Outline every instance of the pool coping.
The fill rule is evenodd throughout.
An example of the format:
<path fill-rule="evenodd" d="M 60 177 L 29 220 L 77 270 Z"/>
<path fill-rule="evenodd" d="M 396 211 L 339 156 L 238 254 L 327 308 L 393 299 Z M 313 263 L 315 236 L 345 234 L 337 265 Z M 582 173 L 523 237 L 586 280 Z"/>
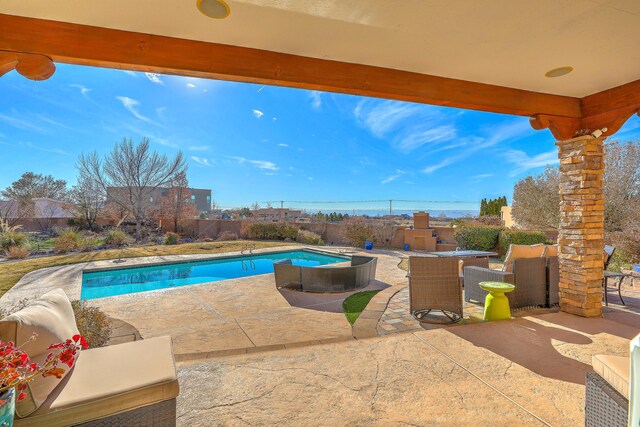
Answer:
<path fill-rule="evenodd" d="M 181 260 L 171 260 L 143 263 L 137 263 L 136 265 L 120 266 L 90 267 L 91 261 L 82 269 L 82 273 L 92 273 L 106 271 L 112 271 L 125 270 L 133 268 L 178 264 L 188 264 L 193 263 L 236 258 L 265 255 L 298 251 L 309 252 L 343 258 L 347 261 L 351 258 L 350 256 L 334 252 L 319 250 L 303 246 L 299 249 L 281 249 L 269 251 L 270 248 L 260 249 L 261 252 L 240 253 L 232 252 L 231 255 L 227 254 L 215 256 L 217 255 Z M 147 257 L 126 258 L 126 260 L 138 260 L 146 258 L 154 258 L 155 256 Z M 205 255 L 203 254 L 191 254 L 189 255 L 176 255 L 182 257 Z M 114 262 L 120 259 L 114 260 L 102 260 L 96 262 Z"/>
<path fill-rule="evenodd" d="M 23 298 L 36 299 L 53 289 L 62 288 L 70 300 L 80 300 L 82 287 L 82 272 L 87 271 L 103 271 L 155 265 L 173 264 L 182 262 L 197 261 L 237 257 L 243 255 L 242 251 L 233 251 L 216 254 L 205 254 L 152 255 L 143 257 L 122 258 L 127 260 L 127 266 L 111 264 L 119 258 L 104 260 L 90 261 L 44 268 L 32 271 L 22 276 L 16 284 L 0 298 L 0 307 L 10 307 Z M 255 249 L 252 254 L 266 254 L 278 252 L 287 252 L 306 249 L 328 255 L 346 255 L 337 251 L 345 247 L 337 247 L 335 251 L 312 248 L 302 245 L 291 244 L 293 245 Z M 149 292 L 163 292 L 167 289 L 161 289 L 137 293 L 143 295 Z M 50 276 L 64 276 L 64 280 L 59 279 L 51 281 Z M 121 296 L 112 296 L 107 298 L 117 298 Z M 200 284 L 186 286 L 200 286 Z M 203 282 L 203 284 L 216 282 Z"/>

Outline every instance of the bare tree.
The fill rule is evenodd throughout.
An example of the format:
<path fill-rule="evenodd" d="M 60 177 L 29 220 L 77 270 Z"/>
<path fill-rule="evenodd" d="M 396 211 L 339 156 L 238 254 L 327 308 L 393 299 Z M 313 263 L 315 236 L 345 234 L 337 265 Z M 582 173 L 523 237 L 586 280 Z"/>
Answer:
<path fill-rule="evenodd" d="M 605 144 L 605 166 L 604 183 L 605 205 L 605 231 L 622 231 L 630 221 L 639 221 L 635 214 L 640 211 L 640 141 L 623 143 L 616 141 Z"/>
<path fill-rule="evenodd" d="M 185 170 L 177 173 L 171 181 L 169 189 L 166 196 L 164 196 L 160 202 L 158 213 L 159 219 L 172 221 L 174 232 L 179 232 L 179 223 L 186 219 L 197 217 L 198 213 L 194 203 L 191 199 L 191 194 Z"/>
<path fill-rule="evenodd" d="M 67 194 L 66 181 L 56 179 L 50 175 L 44 175 L 31 172 L 25 172 L 20 178 L 0 193 L 1 197 L 7 200 L 1 208 L 0 216 L 9 222 L 16 222 L 20 219 L 35 216 L 33 198 L 47 198 L 62 201 L 67 200 Z"/>
<path fill-rule="evenodd" d="M 81 174 L 96 180 L 106 194 L 108 200 L 113 202 L 125 209 L 134 218 L 136 225 L 136 239 L 141 240 L 142 225 L 148 218 L 149 209 L 152 203 L 152 196 L 157 188 L 170 182 L 178 173 L 186 171 L 186 163 L 181 151 L 170 160 L 167 156 L 151 151 L 149 140 L 144 137 L 137 146 L 132 139 L 123 138 L 122 142 L 116 144 L 111 152 L 102 160 L 95 151 L 89 154 L 81 154 L 77 166 Z"/>
<path fill-rule="evenodd" d="M 628 224 L 639 221 L 637 214 L 640 210 L 640 141 L 622 143 L 615 141 L 605 144 L 605 171 L 603 181 L 604 190 L 605 232 L 615 232 L 625 230 Z M 517 182 L 514 188 L 513 207 L 512 213 L 515 220 L 521 226 L 534 229 L 557 228 L 559 224 L 559 169 L 548 166 L 544 172 L 537 176 L 529 176 Z"/>
<path fill-rule="evenodd" d="M 87 175 L 81 173 L 79 177 L 77 185 L 73 187 L 70 193 L 71 205 L 71 210 L 75 219 L 81 222 L 89 229 L 93 229 L 98 218 L 104 208 L 106 195 L 98 181 Z"/>
<path fill-rule="evenodd" d="M 560 202 L 559 187 L 559 170 L 554 167 L 548 166 L 542 174 L 535 176 L 529 176 L 517 182 L 514 188 L 512 214 L 517 224 L 522 227 L 530 229 L 537 229 L 558 228 L 559 224 L 559 206 Z"/>
<path fill-rule="evenodd" d="M 254 211 L 256 211 L 260 209 L 260 206 L 258 202 L 256 201 L 251 205 L 251 209 Z"/>
<path fill-rule="evenodd" d="M 20 209 L 19 202 L 16 200 L 0 200 L 0 222 L 5 223 L 9 226 L 13 226 L 17 224 L 21 219 L 31 216 L 30 212 L 24 209 Z"/>

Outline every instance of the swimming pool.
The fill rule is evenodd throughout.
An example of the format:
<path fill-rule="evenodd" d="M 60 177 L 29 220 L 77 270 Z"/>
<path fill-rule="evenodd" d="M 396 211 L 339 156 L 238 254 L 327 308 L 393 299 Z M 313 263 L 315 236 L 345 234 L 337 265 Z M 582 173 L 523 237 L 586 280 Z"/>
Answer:
<path fill-rule="evenodd" d="M 273 263 L 285 259 L 291 259 L 294 265 L 305 266 L 316 266 L 349 261 L 348 257 L 327 254 L 304 250 L 292 251 L 195 261 L 107 270 L 83 272 L 82 283 L 81 299 L 84 300 L 156 290 L 250 276 L 262 274 L 273 273 Z"/>

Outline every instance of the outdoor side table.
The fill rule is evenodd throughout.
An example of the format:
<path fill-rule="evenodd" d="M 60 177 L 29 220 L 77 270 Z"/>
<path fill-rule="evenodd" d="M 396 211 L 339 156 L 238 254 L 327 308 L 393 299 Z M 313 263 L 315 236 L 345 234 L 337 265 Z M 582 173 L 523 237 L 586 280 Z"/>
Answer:
<path fill-rule="evenodd" d="M 499 320 L 511 319 L 509 300 L 505 295 L 506 292 L 510 292 L 515 289 L 515 285 L 503 282 L 480 282 L 479 286 L 490 294 L 486 295 L 484 311 L 484 320 L 488 321 Z"/>

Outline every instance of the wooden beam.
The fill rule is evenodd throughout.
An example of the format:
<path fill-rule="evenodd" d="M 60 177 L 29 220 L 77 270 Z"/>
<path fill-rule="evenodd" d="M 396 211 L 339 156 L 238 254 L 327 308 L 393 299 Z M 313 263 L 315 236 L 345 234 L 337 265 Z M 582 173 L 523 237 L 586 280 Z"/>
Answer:
<path fill-rule="evenodd" d="M 0 77 L 10 71 L 14 69 L 23 76 L 32 80 L 46 80 L 54 74 L 55 70 L 55 66 L 49 57 L 41 55 L 20 53 L 4 51 L 0 50 Z"/>
<path fill-rule="evenodd" d="M 582 98 L 581 103 L 581 108 L 583 117 L 589 117 L 598 115 L 604 112 L 609 112 L 619 110 L 624 110 L 640 106 L 640 79 L 632 82 L 606 90 Z"/>
<path fill-rule="evenodd" d="M 0 14 L 0 50 L 46 55 L 56 62 L 246 82 L 328 91 L 524 116 L 540 114 L 572 118 L 581 118 L 580 102 L 578 98 L 554 95 L 379 67 L 319 59 L 255 49 L 160 36 L 68 23 Z"/>

